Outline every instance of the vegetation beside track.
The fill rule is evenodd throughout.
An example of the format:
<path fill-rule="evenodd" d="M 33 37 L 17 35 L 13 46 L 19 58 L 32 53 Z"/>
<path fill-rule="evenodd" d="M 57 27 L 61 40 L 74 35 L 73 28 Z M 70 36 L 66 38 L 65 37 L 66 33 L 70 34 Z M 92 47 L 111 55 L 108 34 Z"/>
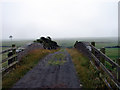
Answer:
<path fill-rule="evenodd" d="M 99 78 L 98 71 L 94 69 L 94 68 L 90 63 L 89 59 L 81 53 L 79 52 L 75 49 L 67 49 L 67 50 L 70 54 L 72 56 L 72 60 L 76 69 L 77 74 L 81 82 L 82 82 L 83 88 L 105 88 L 105 85 L 103 81 Z"/>
<path fill-rule="evenodd" d="M 51 53 L 53 53 L 59 50 L 60 49 L 54 50 L 40 49 L 36 49 L 38 50 L 34 50 L 30 52 L 25 56 L 23 57 L 21 61 L 17 64 L 15 68 L 13 69 L 3 77 L 2 82 L 2 88 L 10 88 L 20 79 L 30 70 L 36 65 L 39 61 L 40 60 L 48 54 Z"/>

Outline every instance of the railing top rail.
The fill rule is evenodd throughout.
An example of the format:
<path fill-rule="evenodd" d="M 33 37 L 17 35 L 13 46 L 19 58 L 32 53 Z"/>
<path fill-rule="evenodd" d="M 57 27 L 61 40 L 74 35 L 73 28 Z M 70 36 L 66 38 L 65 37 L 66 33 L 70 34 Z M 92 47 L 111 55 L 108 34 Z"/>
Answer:
<path fill-rule="evenodd" d="M 90 45 L 92 49 L 93 49 L 98 52 L 99 52 L 100 55 L 105 58 L 106 62 L 107 61 L 115 67 L 120 68 L 120 66 L 107 56 L 96 48 L 92 45 Z"/>
<path fill-rule="evenodd" d="M 12 50 L 12 49 L 16 49 L 16 46 L 15 48 L 11 48 L 4 50 L 1 52 L 0 53 L 1 54 L 5 53 Z"/>
<path fill-rule="evenodd" d="M 17 56 L 16 54 L 15 54 L 11 56 L 2 60 L 2 64 L 3 63 L 9 60 L 10 59 L 11 59 Z"/>
<path fill-rule="evenodd" d="M 95 60 L 96 62 L 97 60 L 97 64 L 98 62 L 100 66 L 104 71 L 114 82 L 117 86 L 118 87 L 120 88 L 120 84 L 117 79 L 113 76 L 111 72 L 108 70 L 107 69 L 96 57 L 92 54 L 92 55 Z"/>

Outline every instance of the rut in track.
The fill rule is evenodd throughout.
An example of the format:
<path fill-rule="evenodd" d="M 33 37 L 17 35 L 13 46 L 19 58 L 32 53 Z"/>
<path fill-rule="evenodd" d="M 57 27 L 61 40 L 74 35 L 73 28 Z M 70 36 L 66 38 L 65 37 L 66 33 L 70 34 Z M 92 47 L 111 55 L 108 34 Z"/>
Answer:
<path fill-rule="evenodd" d="M 52 54 L 47 55 L 44 59 L 40 60 L 38 64 L 31 70 L 22 78 L 12 87 L 14 88 L 80 88 L 80 83 L 77 77 L 75 69 L 71 59 L 71 57 L 68 52 L 64 49 L 61 49 L 61 50 Z"/>

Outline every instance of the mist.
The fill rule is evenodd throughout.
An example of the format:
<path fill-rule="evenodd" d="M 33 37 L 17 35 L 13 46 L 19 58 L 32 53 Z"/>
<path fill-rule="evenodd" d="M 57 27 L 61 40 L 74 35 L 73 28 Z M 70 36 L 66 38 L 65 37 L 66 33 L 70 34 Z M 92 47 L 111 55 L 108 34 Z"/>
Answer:
<path fill-rule="evenodd" d="M 27 39 L 25 40 L 40 38 L 38 37 L 45 36 L 43 37 L 49 36 L 53 38 L 71 38 L 90 37 L 118 37 L 118 0 L 105 0 L 107 1 L 101 0 L 90 0 L 92 1 L 86 0 L 17 0 L 19 1 L 13 0 L 3 0 L 5 1 L 1 1 L 1 8 L 2 6 L 1 12 L 2 20 L 1 24 L 2 28 L 2 39 L 5 40 L 9 40 L 9 36 L 12 35 L 14 40 L 16 40 Z"/>

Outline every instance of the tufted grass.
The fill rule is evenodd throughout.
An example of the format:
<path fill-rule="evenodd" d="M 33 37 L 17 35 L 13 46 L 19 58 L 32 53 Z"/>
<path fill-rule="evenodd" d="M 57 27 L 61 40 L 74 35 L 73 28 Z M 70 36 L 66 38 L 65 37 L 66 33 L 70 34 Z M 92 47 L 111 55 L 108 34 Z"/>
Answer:
<path fill-rule="evenodd" d="M 66 56 L 62 53 L 57 54 L 53 55 L 52 59 L 48 61 L 48 65 L 62 65 L 66 62 L 65 57 Z M 64 49 L 62 49 L 59 51 L 64 52 Z"/>
<path fill-rule="evenodd" d="M 47 54 L 55 52 L 59 50 L 60 49 L 56 50 L 51 50 L 41 49 L 38 49 L 34 50 L 30 52 L 25 56 L 24 56 L 20 62 L 16 65 L 16 67 L 3 77 L 2 82 L 2 87 L 3 89 L 8 88 L 10 88 L 19 80 L 30 70 L 39 62 L 39 60 L 46 56 Z"/>
<path fill-rule="evenodd" d="M 90 63 L 88 58 L 81 53 L 79 52 L 75 49 L 67 49 L 67 50 L 70 54 L 72 58 L 72 60 L 74 64 L 77 74 L 80 80 L 81 83 L 82 81 L 83 88 L 96 88 L 94 89 L 100 88 L 104 88 L 105 87 L 105 83 L 104 85 L 103 81 L 101 81 L 98 75 L 98 71 L 96 71 L 92 65 Z"/>
<path fill-rule="evenodd" d="M 56 60 L 50 60 L 49 62 L 48 60 L 48 65 L 62 65 L 67 61 L 63 60 L 59 61 L 60 60 L 54 61 Z"/>

